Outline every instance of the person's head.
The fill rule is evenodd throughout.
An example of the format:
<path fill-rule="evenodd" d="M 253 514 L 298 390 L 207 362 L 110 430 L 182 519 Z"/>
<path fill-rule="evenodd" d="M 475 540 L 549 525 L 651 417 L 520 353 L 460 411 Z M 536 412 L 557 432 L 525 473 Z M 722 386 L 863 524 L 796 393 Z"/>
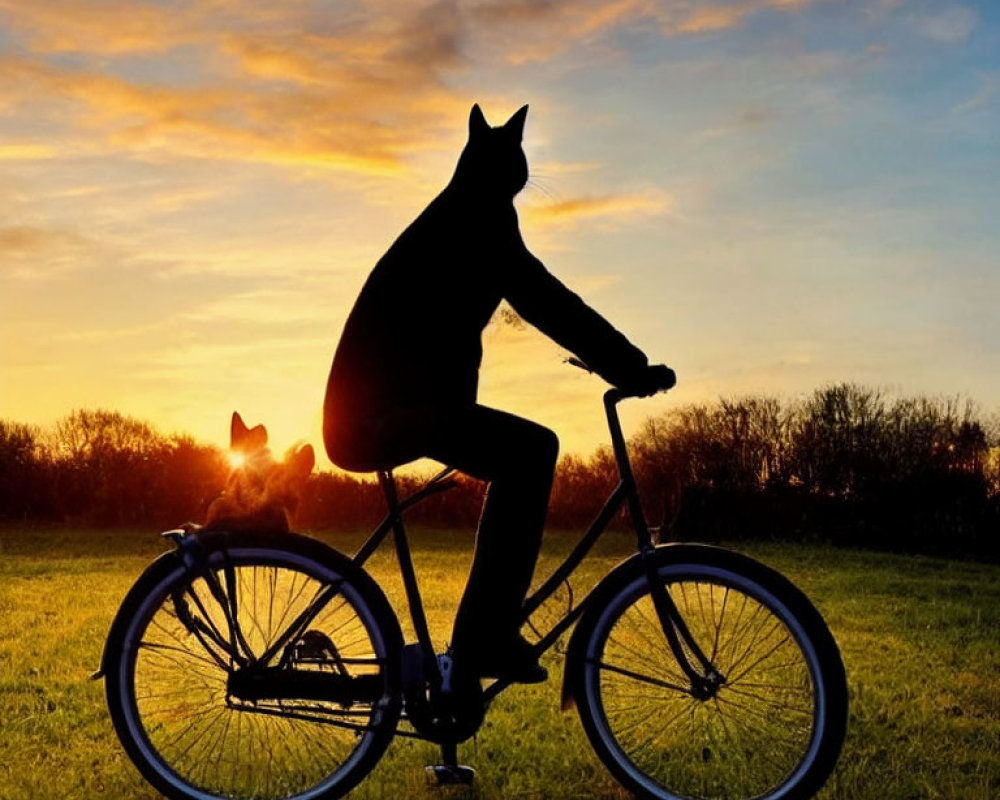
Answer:
<path fill-rule="evenodd" d="M 490 126 L 478 104 L 472 107 L 469 118 L 469 138 L 456 167 L 456 179 L 475 186 L 478 191 L 511 198 L 524 187 L 528 178 L 528 166 L 521 144 L 528 105 L 523 106 L 503 125 L 495 128 Z"/>

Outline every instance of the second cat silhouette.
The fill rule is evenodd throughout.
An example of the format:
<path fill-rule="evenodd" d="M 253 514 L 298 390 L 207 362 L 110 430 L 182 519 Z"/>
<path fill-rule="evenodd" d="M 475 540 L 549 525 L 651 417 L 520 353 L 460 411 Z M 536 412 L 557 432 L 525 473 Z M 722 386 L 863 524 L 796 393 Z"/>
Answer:
<path fill-rule="evenodd" d="M 290 449 L 282 461 L 276 461 L 267 447 L 267 432 L 263 424 L 248 429 L 238 412 L 233 412 L 231 426 L 231 450 L 238 460 L 229 476 L 223 493 L 213 501 L 208 510 L 205 528 L 215 530 L 256 530 L 287 533 L 290 529 L 290 519 L 296 508 L 304 485 L 315 464 L 315 456 L 311 444 Z"/>

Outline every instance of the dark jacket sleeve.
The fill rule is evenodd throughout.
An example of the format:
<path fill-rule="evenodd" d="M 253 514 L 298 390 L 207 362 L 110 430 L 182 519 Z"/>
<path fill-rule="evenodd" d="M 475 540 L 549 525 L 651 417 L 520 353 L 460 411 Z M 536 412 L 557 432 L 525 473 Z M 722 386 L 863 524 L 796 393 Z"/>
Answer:
<path fill-rule="evenodd" d="M 528 251 L 519 234 L 514 216 L 516 240 L 509 251 L 510 261 L 503 266 L 503 296 L 521 317 L 577 356 L 612 385 L 620 386 L 634 380 L 637 373 L 648 365 L 646 356 L 606 320 L 550 273 L 541 262 Z"/>

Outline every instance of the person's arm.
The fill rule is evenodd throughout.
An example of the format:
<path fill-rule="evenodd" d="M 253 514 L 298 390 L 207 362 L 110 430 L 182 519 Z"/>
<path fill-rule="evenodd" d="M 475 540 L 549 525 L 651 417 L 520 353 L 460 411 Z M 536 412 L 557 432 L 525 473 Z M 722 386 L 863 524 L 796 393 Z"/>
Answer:
<path fill-rule="evenodd" d="M 510 262 L 499 267 L 504 271 L 504 296 L 521 317 L 577 356 L 609 383 L 619 387 L 633 385 L 647 373 L 648 361 L 644 353 L 548 271 L 542 263 L 528 251 L 517 233 L 510 254 Z"/>

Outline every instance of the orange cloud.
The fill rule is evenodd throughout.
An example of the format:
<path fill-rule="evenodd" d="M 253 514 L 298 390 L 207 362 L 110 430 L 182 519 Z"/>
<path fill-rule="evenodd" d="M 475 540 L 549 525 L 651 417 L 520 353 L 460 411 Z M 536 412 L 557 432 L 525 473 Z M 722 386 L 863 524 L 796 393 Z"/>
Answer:
<path fill-rule="evenodd" d="M 730 27 L 762 9 L 790 9 L 822 0 L 731 0 L 727 3 L 684 0 L 667 5 L 649 0 L 509 0 L 485 2 L 374 0 L 346 12 L 334 4 L 320 16 L 310 2 L 295 0 L 265 6 L 240 0 L 185 4 L 59 0 L 0 0 L 0 21 L 24 54 L 0 57 L 0 108 L 49 125 L 53 140 L 76 149 L 247 161 L 294 166 L 328 167 L 366 174 L 399 171 L 413 153 L 434 148 L 455 131 L 455 120 L 467 111 L 470 99 L 450 78 L 492 52 L 508 62 L 545 59 L 582 41 L 592 42 L 609 29 L 650 22 L 668 36 Z M 184 81 L 134 77 L 115 66 L 136 55 L 150 56 L 160 75 L 184 75 Z M 0 157 L 25 159 L 50 153 L 54 146 L 42 136 L 27 149 L 9 145 Z M 64 52 L 78 55 L 73 60 L 51 58 Z"/>
<path fill-rule="evenodd" d="M 691 2 L 683 3 L 676 9 L 661 10 L 657 15 L 664 33 L 669 34 L 694 34 L 714 32 L 738 27 L 749 17 L 764 10 L 792 11 L 830 0 L 729 0 L 729 2 Z"/>
<path fill-rule="evenodd" d="M 648 193 L 577 197 L 545 205 L 533 206 L 526 209 L 525 214 L 535 224 L 573 224 L 586 219 L 596 219 L 617 223 L 624 223 L 637 217 L 659 216 L 670 212 L 674 204 L 673 199 L 665 193 L 652 191 Z"/>
<path fill-rule="evenodd" d="M 197 27 L 189 12 L 146 3 L 129 3 L 125 6 L 114 0 L 92 0 L 82 3 L 71 0 L 38 0 L 34 2 L 21 2 L 17 0 L 0 0 L 0 18 L 4 19 L 6 28 L 19 32 L 27 42 L 31 50 L 36 53 L 93 52 L 111 55 L 164 52 L 174 46 L 195 39 Z"/>
<path fill-rule="evenodd" d="M 497 38 L 505 49 L 503 54 L 507 61 L 517 64 L 533 61 L 543 61 L 564 51 L 580 41 L 593 41 L 602 33 L 611 29 L 648 23 L 658 28 L 664 36 L 699 34 L 738 27 L 750 16 L 765 10 L 791 11 L 828 0 L 730 0 L 722 2 L 711 0 L 677 0 L 668 4 L 651 0 L 551 0 L 544 2 L 529 0 L 500 0 L 470 8 L 470 17 L 475 21 L 474 32 L 486 39 Z"/>
<path fill-rule="evenodd" d="M 8 256 L 42 252 L 71 247 L 85 246 L 90 242 L 86 238 L 73 233 L 27 226 L 0 227 L 0 252 Z"/>
<path fill-rule="evenodd" d="M 106 148 L 137 152 L 161 151 L 186 156 L 337 167 L 365 173 L 382 173 L 400 168 L 400 156 L 410 144 L 412 133 L 387 125 L 379 125 L 363 115 L 350 113 L 349 100 L 307 91 L 284 93 L 246 91 L 237 85 L 204 89 L 145 86 L 108 75 L 65 71 L 34 60 L 11 58 L 0 60 L 0 69 L 13 79 L 5 99 L 25 105 L 33 95 L 44 97 L 43 104 L 63 120 L 69 113 L 75 121 L 73 136 L 103 142 Z"/>
<path fill-rule="evenodd" d="M 52 125 L 51 136 L 62 144 L 77 140 L 93 149 L 158 153 L 292 165 L 328 166 L 364 173 L 396 172 L 410 152 L 433 145 L 445 127 L 453 130 L 455 115 L 467 111 L 469 101 L 446 86 L 444 72 L 464 65 L 459 24 L 450 2 L 401 6 L 391 15 L 332 15 L 317 26 L 307 4 L 288 2 L 268 11 L 242 2 L 199 4 L 172 9 L 150 4 L 75 3 L 68 0 L 42 0 L 26 4 L 0 0 L 0 23 L 20 37 L 30 54 L 1 57 L 0 107 Z M 187 76 L 183 83 L 139 78 L 115 68 L 115 58 L 135 54 L 153 55 L 161 71 Z M 33 142 L 33 150 L 7 149 L 6 158 L 36 156 L 51 145 Z M 49 58 L 65 51 L 82 55 L 71 62 Z M 278 17 L 261 25 L 261 15 Z"/>
<path fill-rule="evenodd" d="M 12 144 L 0 145 L 0 161 L 7 160 L 43 160 L 52 158 L 56 156 L 58 151 L 54 147 L 46 145 L 34 143 L 21 143 L 17 144 Z"/>
<path fill-rule="evenodd" d="M 96 257 L 99 247 L 96 242 L 71 231 L 22 225 L 0 228 L 0 272 L 6 277 L 24 280 L 46 279 L 75 268 L 83 259 Z"/>

